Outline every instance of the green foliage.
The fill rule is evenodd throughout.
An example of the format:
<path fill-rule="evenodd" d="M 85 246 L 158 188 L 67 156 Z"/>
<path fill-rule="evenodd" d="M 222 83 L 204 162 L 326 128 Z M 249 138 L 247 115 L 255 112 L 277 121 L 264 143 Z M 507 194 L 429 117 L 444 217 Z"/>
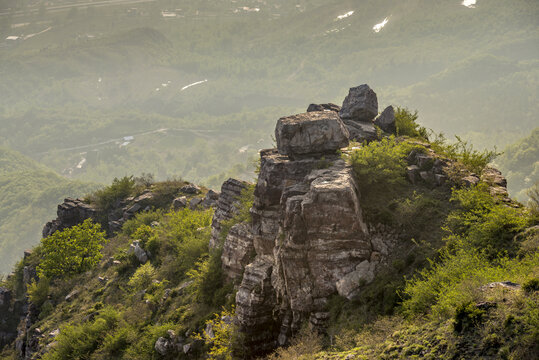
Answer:
<path fill-rule="evenodd" d="M 346 158 L 350 161 L 358 180 L 361 194 L 369 194 L 373 192 L 378 194 L 389 193 L 394 194 L 398 188 L 405 184 L 405 176 L 406 164 L 405 157 L 414 149 L 423 152 L 424 148 L 419 145 L 411 144 L 405 141 L 399 141 L 394 137 L 390 137 L 364 145 L 359 148 L 352 151 Z"/>
<path fill-rule="evenodd" d="M 232 285 L 224 284 L 224 275 L 222 270 L 221 255 L 221 251 L 215 251 L 210 254 L 210 256 L 197 262 L 196 267 L 188 271 L 187 274 L 193 282 L 191 286 L 194 295 L 197 301 L 208 305 L 219 306 L 225 305 L 226 301 L 226 296 L 231 290 Z"/>
<path fill-rule="evenodd" d="M 419 275 L 408 281 L 404 290 L 403 313 L 409 316 L 415 316 L 421 313 L 429 313 L 435 318 L 446 319 L 454 314 L 458 306 L 478 299 L 480 294 L 480 287 L 491 282 L 509 280 L 515 282 L 519 282 L 533 277 L 533 273 L 539 268 L 539 253 L 531 254 L 522 259 L 512 259 L 504 257 L 491 261 L 478 250 L 468 247 L 461 241 L 459 250 L 453 252 L 446 250 L 442 253 L 440 261 L 431 263 L 431 268 L 422 270 Z"/>
<path fill-rule="evenodd" d="M 132 237 L 134 232 L 138 230 L 141 226 L 145 225 L 146 226 L 150 226 L 152 222 L 156 221 L 160 222 L 162 218 L 164 213 L 162 209 L 157 209 L 153 211 L 148 211 L 136 213 L 135 217 L 126 221 L 122 226 L 121 233 L 127 236 Z"/>
<path fill-rule="evenodd" d="M 110 332 L 118 325 L 120 315 L 117 311 L 110 307 L 105 307 L 99 314 L 94 321 L 88 322 L 81 324 L 72 324 L 64 326 L 60 329 L 60 333 L 57 338 L 58 344 L 50 351 L 43 356 L 43 360 L 78 359 L 88 359 L 93 352 L 100 346 L 107 335 Z"/>
<path fill-rule="evenodd" d="M 47 299 L 49 292 L 50 281 L 46 278 L 43 278 L 38 281 L 34 280 L 28 285 L 27 290 L 28 295 L 29 299 L 35 306 L 39 308 L 43 305 Z"/>
<path fill-rule="evenodd" d="M 42 165 L 19 153 L 0 147 L 0 198 L 0 273 L 8 274 L 15 263 L 22 255 L 24 250 L 38 244 L 44 224 L 56 216 L 56 206 L 67 197 L 79 197 L 97 188 L 96 184 L 85 183 L 77 181 L 72 181 L 60 176 Z"/>
<path fill-rule="evenodd" d="M 418 118 L 418 114 L 417 110 L 413 113 L 409 110 L 407 108 L 397 107 L 395 114 L 395 120 L 396 132 L 397 136 L 402 136 L 417 137 L 425 139 L 429 138 L 428 137 L 427 130 L 415 122 Z"/>
<path fill-rule="evenodd" d="M 110 210 L 115 204 L 118 200 L 122 200 L 133 194 L 135 187 L 135 179 L 131 176 L 126 176 L 120 179 L 116 178 L 115 177 L 111 185 L 97 191 L 88 198 L 91 202 L 96 204 L 98 208 L 104 211 Z"/>
<path fill-rule="evenodd" d="M 474 248 L 481 249 L 491 258 L 496 257 L 502 250 L 514 255 L 518 249 L 519 244 L 512 239 L 529 224 L 531 220 L 523 208 L 514 208 L 498 202 L 489 194 L 488 185 L 481 183 L 476 187 L 454 190 L 450 200 L 459 203 L 459 208 L 450 213 L 446 222 L 446 229 L 456 235 L 465 237 Z"/>
<path fill-rule="evenodd" d="M 102 257 L 101 250 L 106 240 L 105 233 L 101 231 L 101 225 L 93 223 L 91 219 L 87 219 L 81 224 L 56 232 L 48 237 L 43 239 L 41 243 L 43 257 L 37 269 L 39 276 L 49 278 L 63 276 L 68 276 L 81 273 L 90 269 L 96 265 Z"/>
<path fill-rule="evenodd" d="M 223 309 L 221 313 L 215 313 L 213 319 L 207 320 L 205 329 L 203 333 L 198 335 L 198 339 L 203 341 L 210 346 L 210 350 L 208 352 L 208 358 L 214 360 L 230 360 L 238 358 L 240 349 L 241 341 L 239 337 L 239 332 L 237 327 L 234 323 L 235 313 L 234 307 L 230 310 Z M 211 333 L 207 333 L 206 329 L 211 329 Z"/>
<path fill-rule="evenodd" d="M 152 280 L 154 280 L 156 275 L 156 270 L 149 262 L 140 266 L 129 280 L 128 284 L 135 292 L 147 289 L 152 283 Z"/>
<path fill-rule="evenodd" d="M 433 149 L 438 153 L 443 155 L 456 162 L 455 166 L 462 168 L 472 173 L 481 174 L 488 164 L 492 162 L 495 158 L 501 154 L 496 151 L 486 150 L 481 151 L 474 149 L 473 145 L 461 139 L 461 137 L 455 135 L 456 142 L 452 143 L 448 143 L 443 135 L 444 134 L 438 134 L 436 138 L 432 143 Z"/>
<path fill-rule="evenodd" d="M 455 332 L 460 333 L 466 331 L 475 327 L 479 325 L 482 320 L 485 313 L 485 310 L 480 309 L 470 303 L 463 303 L 456 308 L 454 319 L 454 328 Z"/>

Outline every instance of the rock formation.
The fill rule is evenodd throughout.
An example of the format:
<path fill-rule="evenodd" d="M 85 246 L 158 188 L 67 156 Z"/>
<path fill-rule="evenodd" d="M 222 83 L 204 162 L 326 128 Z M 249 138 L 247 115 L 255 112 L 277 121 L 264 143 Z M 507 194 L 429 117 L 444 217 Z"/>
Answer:
<path fill-rule="evenodd" d="M 375 140 L 377 136 L 376 131 L 372 122 L 374 118 L 378 115 L 378 103 L 376 94 L 366 83 L 357 87 L 350 88 L 349 93 L 345 99 L 339 113 L 342 120 L 346 126 L 350 134 L 350 139 L 359 142 Z"/>
<path fill-rule="evenodd" d="M 284 345 L 300 328 L 304 321 L 309 321 L 314 328 L 321 329 L 329 317 L 326 306 L 329 296 L 338 293 L 352 299 L 361 291 L 362 285 L 373 280 L 377 265 L 385 255 L 374 249 L 383 248 L 386 255 L 391 244 L 384 244 L 384 237 L 377 238 L 378 243 L 374 246 L 363 218 L 357 182 L 352 170 L 335 152 L 348 144 L 349 133 L 336 111 L 318 111 L 318 107 L 311 104 L 309 112 L 279 119 L 275 130 L 277 149 L 262 150 L 260 171 L 254 193 L 251 224 L 242 223 L 231 228 L 224 242 L 222 258 L 224 272 L 230 280 L 241 280 L 236 297 L 237 321 L 245 336 L 245 347 L 254 351 L 251 355 L 263 354 L 278 345 Z M 345 102 L 350 121 L 370 122 L 370 126 L 377 110 L 376 96 L 370 88 L 360 87 L 361 91 L 353 90 Z M 218 219 L 231 218 L 226 207 L 218 205 L 212 231 L 213 243 L 220 232 Z M 219 203 L 224 202 L 224 195 L 230 185 L 225 182 Z M 364 103 L 362 110 L 359 100 Z"/>
<path fill-rule="evenodd" d="M 96 218 L 97 213 L 95 209 L 89 205 L 83 202 L 83 200 L 79 199 L 66 198 L 62 204 L 58 205 L 57 214 L 57 219 L 51 221 L 46 224 L 43 229 L 42 236 L 46 237 L 53 234 L 56 230 L 62 230 L 73 226 L 83 222 L 86 218 Z"/>

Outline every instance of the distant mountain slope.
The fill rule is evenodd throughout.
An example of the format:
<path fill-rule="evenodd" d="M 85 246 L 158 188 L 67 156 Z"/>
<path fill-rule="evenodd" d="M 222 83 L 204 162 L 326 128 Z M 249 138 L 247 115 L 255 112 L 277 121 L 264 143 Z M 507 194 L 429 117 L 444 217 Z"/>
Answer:
<path fill-rule="evenodd" d="M 495 161 L 501 170 L 506 174 L 508 182 L 508 188 L 510 195 L 522 201 L 528 200 L 527 190 L 539 182 L 539 127 L 533 130 L 529 136 L 516 143 L 511 145 L 504 149 L 504 153 L 498 158 Z"/>
<path fill-rule="evenodd" d="M 4 148 L 0 148 L 0 273 L 7 273 L 21 256 L 23 251 L 36 245 L 41 237 L 41 231 L 45 222 L 55 217 L 57 203 L 67 196 L 81 196 L 97 188 L 96 184 L 90 184 L 77 181 L 69 181 L 41 165 L 17 152 Z"/>

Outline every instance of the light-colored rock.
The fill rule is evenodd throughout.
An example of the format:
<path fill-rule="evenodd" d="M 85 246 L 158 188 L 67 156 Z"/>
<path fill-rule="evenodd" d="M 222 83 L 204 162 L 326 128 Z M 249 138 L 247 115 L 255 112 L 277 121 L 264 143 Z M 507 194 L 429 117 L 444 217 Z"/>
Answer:
<path fill-rule="evenodd" d="M 148 260 L 148 255 L 146 251 L 140 247 L 140 244 L 138 240 L 135 240 L 130 246 L 127 251 L 128 254 L 134 254 L 138 261 L 143 264 L 147 262 Z"/>
<path fill-rule="evenodd" d="M 234 282 L 241 279 L 245 266 L 254 259 L 255 251 L 250 225 L 245 223 L 241 223 L 235 225 L 230 229 L 223 246 L 223 250 L 221 258 L 223 270 L 225 275 L 229 281 Z"/>
<path fill-rule="evenodd" d="M 185 196 L 180 196 L 182 197 L 175 198 L 173 201 L 173 206 L 175 210 L 177 210 L 185 208 L 187 205 L 187 197 Z"/>
<path fill-rule="evenodd" d="M 336 287 L 339 294 L 340 295 L 350 300 L 354 300 L 359 294 L 361 286 L 367 284 L 373 281 L 375 276 L 374 272 L 376 267 L 376 263 L 366 260 L 357 265 L 356 270 L 351 272 L 346 275 L 336 283 Z"/>
<path fill-rule="evenodd" d="M 167 339 L 163 337 L 159 337 L 155 344 L 154 348 L 160 355 L 164 356 L 168 354 L 172 347 L 172 346 L 171 342 Z"/>
<path fill-rule="evenodd" d="M 348 131 L 340 119 L 337 113 L 332 111 L 320 111 L 306 113 L 285 117 L 278 120 L 275 132 L 277 146 L 279 153 L 294 158 L 306 155 L 313 154 L 335 153 L 335 151 L 348 145 Z"/>

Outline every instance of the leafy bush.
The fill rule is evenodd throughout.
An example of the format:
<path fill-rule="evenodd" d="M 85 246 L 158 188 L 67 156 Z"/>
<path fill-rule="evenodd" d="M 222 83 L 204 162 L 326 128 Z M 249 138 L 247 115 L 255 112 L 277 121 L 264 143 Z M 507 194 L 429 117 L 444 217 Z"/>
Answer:
<path fill-rule="evenodd" d="M 455 251 L 444 250 L 438 263 L 431 262 L 431 268 L 421 271 L 419 275 L 408 281 L 404 290 L 403 313 L 409 316 L 414 316 L 421 313 L 431 313 L 433 317 L 446 319 L 453 315 L 459 305 L 476 300 L 480 294 L 480 287 L 491 282 L 508 280 L 518 282 L 533 277 L 533 272 L 539 265 L 539 253 L 532 254 L 522 259 L 511 259 L 507 257 L 501 257 L 492 262 L 478 250 L 471 248 L 462 240 L 454 240 L 458 243 L 459 249 Z"/>
<path fill-rule="evenodd" d="M 456 162 L 456 166 L 473 173 L 480 174 L 491 161 L 501 154 L 495 151 L 487 150 L 479 151 L 474 149 L 473 145 L 463 140 L 459 136 L 455 136 L 456 142 L 452 143 L 448 143 L 443 134 L 438 134 L 435 140 L 432 141 L 432 148 L 438 153 L 443 155 Z"/>
<path fill-rule="evenodd" d="M 208 305 L 221 306 L 225 304 L 226 300 L 226 294 L 231 291 L 232 285 L 224 285 L 224 277 L 222 269 L 221 256 L 221 251 L 214 251 L 210 256 L 197 262 L 196 267 L 190 270 L 187 274 L 193 281 L 191 287 L 197 301 Z"/>
<path fill-rule="evenodd" d="M 207 320 L 205 329 L 211 328 L 212 334 L 204 330 L 202 334 L 199 334 L 196 338 L 205 342 L 206 344 L 211 346 L 208 352 L 209 359 L 220 360 L 231 360 L 240 356 L 241 350 L 241 342 L 238 329 L 234 322 L 235 312 L 234 314 L 234 307 L 230 310 L 224 310 L 220 313 L 215 313 L 213 319 Z"/>
<path fill-rule="evenodd" d="M 156 272 L 155 268 L 149 263 L 142 265 L 138 268 L 130 279 L 128 284 L 134 291 L 138 291 L 146 289 L 147 287 L 151 285 L 153 279 L 155 278 Z"/>
<path fill-rule="evenodd" d="M 120 179 L 116 178 L 115 177 L 111 185 L 97 191 L 88 198 L 91 202 L 96 204 L 98 208 L 104 211 L 108 211 L 114 206 L 117 201 L 125 198 L 133 194 L 135 187 L 135 179 L 131 176 L 126 176 Z"/>
<path fill-rule="evenodd" d="M 416 123 L 416 121 L 418 118 L 418 112 L 416 111 L 413 113 L 406 108 L 397 107 L 395 114 L 395 120 L 396 132 L 397 136 L 419 137 L 424 139 L 428 138 L 427 130 L 423 127 Z"/>
<path fill-rule="evenodd" d="M 115 310 L 110 307 L 105 307 L 96 318 L 94 321 L 81 324 L 72 324 L 62 327 L 60 333 L 56 338 L 57 346 L 53 347 L 50 351 L 44 354 L 43 359 L 48 360 L 79 359 L 88 359 L 93 352 L 102 344 L 103 340 L 117 325 L 120 319 L 120 314 Z"/>
<path fill-rule="evenodd" d="M 419 145 L 411 144 L 405 141 L 399 141 L 394 137 L 390 137 L 378 141 L 363 145 L 358 149 L 353 150 L 350 154 L 344 156 L 350 161 L 358 180 L 361 193 L 364 194 L 375 192 L 380 193 L 394 192 L 401 185 L 405 184 L 406 164 L 405 158 L 414 148 L 419 152 L 424 152 L 424 148 Z"/>
<path fill-rule="evenodd" d="M 87 219 L 81 224 L 56 232 L 48 237 L 43 239 L 41 243 L 42 253 L 42 259 L 37 268 L 38 274 L 42 277 L 52 277 L 77 274 L 88 270 L 97 264 L 102 257 L 101 250 L 106 240 L 105 233 L 101 231 L 101 225 L 93 223 L 91 219 Z"/>
<path fill-rule="evenodd" d="M 152 222 L 156 221 L 160 222 L 163 217 L 163 209 L 158 209 L 154 211 L 148 211 L 136 213 L 135 217 L 126 221 L 123 225 L 121 232 L 125 235 L 131 237 L 133 233 L 143 225 L 150 226 Z"/>
<path fill-rule="evenodd" d="M 38 281 L 34 280 L 28 285 L 27 290 L 28 295 L 30 300 L 33 304 L 39 308 L 47 300 L 49 293 L 50 282 L 47 278 L 43 278 Z"/>
<path fill-rule="evenodd" d="M 466 237 L 472 246 L 485 252 L 489 257 L 493 258 L 503 251 L 507 251 L 511 254 L 515 254 L 519 244 L 512 239 L 529 224 L 530 220 L 526 213 L 523 209 L 509 207 L 502 203 L 497 203 L 488 190 L 488 185 L 481 183 L 472 188 L 454 189 L 451 200 L 458 203 L 459 208 L 450 213 L 446 222 L 446 229 L 453 234 Z"/>

